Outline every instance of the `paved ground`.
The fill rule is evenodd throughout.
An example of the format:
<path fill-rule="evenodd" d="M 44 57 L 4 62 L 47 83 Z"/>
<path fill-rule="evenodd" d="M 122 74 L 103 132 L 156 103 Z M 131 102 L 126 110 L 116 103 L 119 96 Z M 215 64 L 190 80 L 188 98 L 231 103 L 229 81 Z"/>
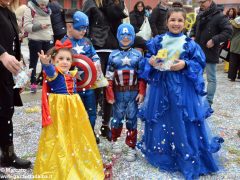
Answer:
<path fill-rule="evenodd" d="M 214 113 L 207 121 L 214 134 L 218 134 L 225 138 L 224 145 L 218 154 L 223 166 L 219 173 L 201 177 L 202 180 L 217 180 L 221 179 L 226 180 L 240 180 L 240 138 L 237 134 L 237 132 L 240 128 L 240 81 L 232 82 L 228 81 L 227 76 L 222 70 L 222 66 L 220 64 L 217 74 L 218 83 L 215 101 L 213 105 Z M 26 92 L 22 96 L 24 102 L 24 107 L 17 108 L 13 119 L 14 123 L 14 141 L 17 154 L 22 157 L 30 160 L 34 163 L 41 127 L 41 125 L 40 92 L 35 95 Z M 108 161 L 109 159 L 113 159 L 113 180 L 128 180 L 132 179 L 141 180 L 179 180 L 184 178 L 178 173 L 169 173 L 158 170 L 147 163 L 140 152 L 138 152 L 138 159 L 132 163 L 125 162 L 121 153 L 119 156 L 113 156 L 111 150 L 109 142 L 101 138 L 101 142 L 99 146 L 104 162 Z M 0 168 L 0 170 L 8 174 L 10 178 L 25 179 L 32 179 L 32 169 L 26 170 L 19 170 L 8 168 Z M 98 116 L 96 127 L 97 132 L 98 131 L 101 120 Z M 139 127 L 141 130 L 141 124 L 139 121 Z M 140 137 L 143 131 L 140 131 L 139 139 Z M 120 142 L 124 143 L 123 138 Z"/>

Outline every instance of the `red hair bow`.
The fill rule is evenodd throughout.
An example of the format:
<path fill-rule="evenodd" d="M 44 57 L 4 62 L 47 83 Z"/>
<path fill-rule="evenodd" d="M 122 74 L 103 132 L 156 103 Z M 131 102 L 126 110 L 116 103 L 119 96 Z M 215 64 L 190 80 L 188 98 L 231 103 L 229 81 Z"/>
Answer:
<path fill-rule="evenodd" d="M 57 40 L 55 44 L 55 48 L 56 50 L 63 49 L 68 48 L 66 49 L 71 49 L 72 48 L 72 44 L 70 40 L 68 38 L 66 41 L 62 43 L 61 41 Z"/>

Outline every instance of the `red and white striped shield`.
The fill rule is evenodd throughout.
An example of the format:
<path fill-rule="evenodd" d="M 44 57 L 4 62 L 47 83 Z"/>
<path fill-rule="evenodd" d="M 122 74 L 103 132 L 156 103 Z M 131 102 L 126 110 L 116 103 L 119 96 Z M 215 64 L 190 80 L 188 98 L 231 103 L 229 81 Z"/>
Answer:
<path fill-rule="evenodd" d="M 91 87 L 96 80 L 97 78 L 97 71 L 95 66 L 92 60 L 86 56 L 84 55 L 78 54 L 80 55 L 74 55 L 73 60 L 72 66 L 78 69 L 77 80 L 77 89 L 78 91 L 83 89 L 83 88 L 87 89 Z"/>

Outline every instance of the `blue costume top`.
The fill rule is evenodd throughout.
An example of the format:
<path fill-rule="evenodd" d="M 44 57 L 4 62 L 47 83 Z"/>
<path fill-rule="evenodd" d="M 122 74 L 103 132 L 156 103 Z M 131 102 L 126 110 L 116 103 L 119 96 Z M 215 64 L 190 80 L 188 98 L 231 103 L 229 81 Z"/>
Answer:
<path fill-rule="evenodd" d="M 114 93 L 113 91 L 117 92 L 118 91 L 133 91 L 137 91 L 138 90 L 140 94 L 145 95 L 145 91 L 146 87 L 145 85 L 145 81 L 143 81 L 143 75 L 145 60 L 142 56 L 142 55 L 138 50 L 131 48 L 130 48 L 126 50 L 115 50 L 110 54 L 106 73 L 106 77 L 109 81 L 109 85 L 106 89 L 106 97 L 109 101 L 114 99 Z"/>
<path fill-rule="evenodd" d="M 70 38 L 66 35 L 62 40 L 62 42 L 67 41 L 65 40 L 70 39 L 72 43 L 72 53 L 73 55 L 80 54 L 84 55 L 90 58 L 94 62 L 100 61 L 100 59 L 95 50 L 90 40 L 89 39 L 84 37 L 80 39 Z"/>
<path fill-rule="evenodd" d="M 75 76 L 77 72 L 76 70 L 74 71 L 69 71 L 68 73 L 64 74 L 60 71 L 55 68 L 54 65 L 50 64 L 48 65 L 42 64 L 43 69 L 47 76 L 46 79 L 48 84 L 50 88 L 51 93 L 60 94 L 71 94 L 76 93 L 76 80 Z"/>
<path fill-rule="evenodd" d="M 173 34 L 169 32 L 163 35 L 159 35 L 147 42 L 148 51 L 147 58 L 157 54 L 159 49 L 167 49 L 168 57 L 179 55 L 174 59 L 180 59 L 185 61 L 186 65 L 184 69 L 177 71 L 161 71 L 154 68 L 149 64 L 146 65 L 144 75 L 148 82 L 149 86 L 145 103 L 141 111 L 142 118 L 145 119 L 145 129 L 144 134 L 139 146 L 148 161 L 155 166 L 168 171 L 181 171 L 187 180 L 197 178 L 202 174 L 216 172 L 218 168 L 211 154 L 220 149 L 220 144 L 224 139 L 217 137 L 213 138 L 210 144 L 205 126 L 205 119 L 210 116 L 211 110 L 205 98 L 203 72 L 205 65 L 205 56 L 199 45 L 189 38 L 182 34 Z"/>
<path fill-rule="evenodd" d="M 131 48 L 127 50 L 115 50 L 111 53 L 109 57 L 106 75 L 107 80 L 114 80 L 116 85 L 123 86 L 135 85 L 138 83 L 137 79 L 141 79 L 142 74 L 144 67 L 144 60 L 141 54 L 138 50 Z"/>

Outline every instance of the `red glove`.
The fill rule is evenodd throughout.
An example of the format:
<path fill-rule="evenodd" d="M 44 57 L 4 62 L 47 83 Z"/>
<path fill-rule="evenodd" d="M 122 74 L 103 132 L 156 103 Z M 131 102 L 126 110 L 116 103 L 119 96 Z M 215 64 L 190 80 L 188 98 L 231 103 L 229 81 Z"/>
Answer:
<path fill-rule="evenodd" d="M 108 102 L 110 101 L 114 101 L 115 97 L 114 99 L 113 85 L 113 81 L 112 80 L 108 80 L 109 85 L 106 87 L 106 92 L 105 90 L 106 96 L 106 98 Z"/>
<path fill-rule="evenodd" d="M 146 88 L 146 83 L 143 79 L 139 79 L 138 81 L 139 87 L 139 94 L 143 95 L 144 96 L 145 96 Z"/>

